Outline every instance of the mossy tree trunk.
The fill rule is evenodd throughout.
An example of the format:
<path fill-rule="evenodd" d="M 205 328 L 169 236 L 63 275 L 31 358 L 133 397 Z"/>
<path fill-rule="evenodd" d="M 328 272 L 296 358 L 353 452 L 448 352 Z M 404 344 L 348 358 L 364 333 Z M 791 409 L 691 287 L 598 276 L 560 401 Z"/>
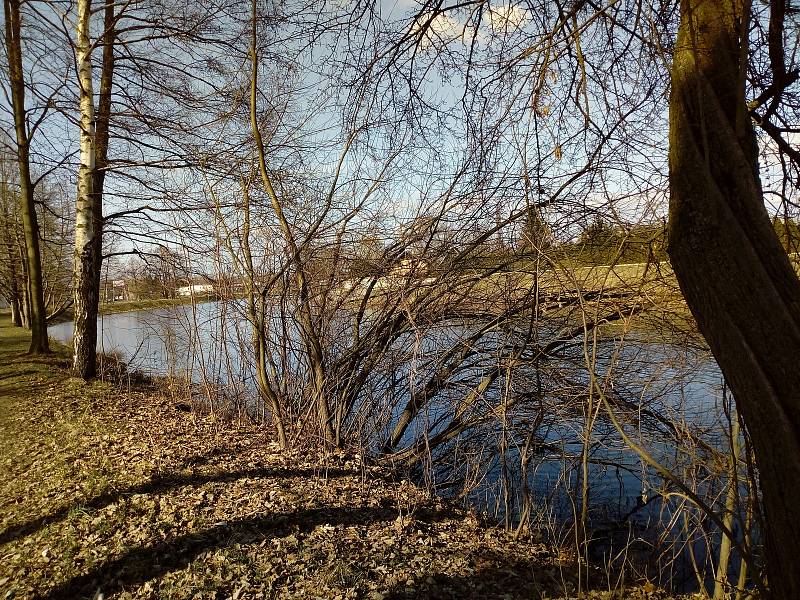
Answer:
<path fill-rule="evenodd" d="M 769 586 L 774 598 L 800 598 L 800 572 L 796 562 L 800 552 L 800 369 L 796 366 L 800 350 L 800 283 L 766 213 L 759 176 L 755 135 L 745 100 L 745 83 L 750 3 L 740 0 L 681 0 L 681 20 L 673 66 L 670 105 L 670 191 L 669 253 L 682 292 L 736 398 L 737 405 L 752 438 L 760 474 L 766 518 L 766 551 Z"/>

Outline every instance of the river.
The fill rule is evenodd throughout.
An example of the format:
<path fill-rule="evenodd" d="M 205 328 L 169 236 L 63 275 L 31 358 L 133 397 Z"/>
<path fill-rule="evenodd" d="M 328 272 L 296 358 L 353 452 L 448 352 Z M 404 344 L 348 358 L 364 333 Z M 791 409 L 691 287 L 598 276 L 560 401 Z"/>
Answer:
<path fill-rule="evenodd" d="M 435 486 L 439 492 L 468 503 L 498 519 L 516 524 L 524 511 L 535 527 L 550 528 L 555 538 L 578 513 L 581 449 L 588 438 L 588 476 L 591 507 L 589 522 L 596 530 L 609 531 L 618 536 L 640 537 L 645 545 L 653 543 L 643 532 L 665 526 L 675 529 L 675 548 L 692 533 L 681 529 L 673 519 L 680 503 L 669 495 L 677 490 L 643 463 L 639 456 L 626 447 L 594 398 L 595 421 L 590 438 L 583 437 L 588 415 L 582 400 L 575 402 L 585 392 L 585 369 L 579 351 L 574 359 L 529 370 L 514 378 L 501 379 L 489 394 L 496 402 L 502 393 L 525 395 L 524 387 L 546 376 L 547 382 L 538 399 L 548 397 L 547 409 L 522 409 L 498 419 L 474 434 L 465 433 L 432 453 L 428 467 L 419 464 L 414 475 L 421 482 Z M 628 434 L 682 478 L 687 479 L 714 504 L 720 496 L 720 479 L 705 462 L 710 448 L 725 450 L 728 421 L 723 400 L 722 378 L 713 359 L 703 353 L 658 341 L 632 338 L 623 343 L 611 338 L 597 355 L 597 369 L 617 395 L 643 414 L 627 421 Z M 250 329 L 236 302 L 203 304 L 107 315 L 99 318 L 100 351 L 118 356 L 132 370 L 150 375 L 171 376 L 224 389 L 247 404 L 256 396 L 249 353 Z M 393 365 L 391 416 L 378 435 L 391 429 L 417 380 L 424 379 L 425 367 L 420 357 L 439 354 L 466 326 L 450 323 L 447 331 L 421 343 L 422 350 Z M 467 370 L 404 436 L 400 446 L 412 445 L 425 432 L 435 436 L 447 412 L 453 410 L 452 399 L 475 384 L 469 381 L 471 371 Z M 65 343 L 72 337 L 72 323 L 50 326 L 50 336 Z M 683 573 L 682 582 L 671 581 L 673 588 L 692 589 L 692 582 Z M 388 378 L 384 372 L 374 380 L 378 390 Z M 367 446 L 376 451 L 381 444 L 374 439 Z M 551 402 L 560 394 L 570 401 Z M 248 404 L 254 414 L 264 409 Z M 560 378 L 565 382 L 554 388 L 552 384 Z M 601 552 L 612 551 L 604 542 Z"/>

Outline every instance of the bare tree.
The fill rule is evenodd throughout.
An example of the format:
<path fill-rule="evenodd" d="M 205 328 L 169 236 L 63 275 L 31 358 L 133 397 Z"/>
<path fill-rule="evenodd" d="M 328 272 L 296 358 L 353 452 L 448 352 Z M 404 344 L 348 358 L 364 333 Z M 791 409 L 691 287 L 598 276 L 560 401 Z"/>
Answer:
<path fill-rule="evenodd" d="M 19 225 L 19 196 L 15 189 L 18 178 L 18 172 L 13 160 L 4 155 L 0 165 L 0 187 L 0 227 L 2 227 L 2 266 L 0 266 L 0 288 L 11 309 L 12 323 L 18 327 L 22 327 L 26 318 L 25 296 L 23 289 L 26 285 L 21 268 L 18 239 Z"/>
<path fill-rule="evenodd" d="M 775 598 L 800 598 L 800 574 L 795 565 L 800 548 L 800 513 L 796 499 L 800 494 L 800 377 L 794 361 L 800 350 L 800 282 L 767 216 L 759 175 L 755 134 L 745 97 L 751 7 L 749 2 L 699 2 L 684 0 L 681 4 L 681 21 L 672 69 L 672 91 L 670 103 L 670 204 L 669 253 L 683 293 L 729 384 L 754 443 L 764 497 L 770 591 Z M 785 69 L 782 57 L 784 2 L 771 3 L 770 29 L 777 38 L 774 54 L 773 93 L 777 103 L 783 90 Z"/>
<path fill-rule="evenodd" d="M 175 294 L 179 254 L 190 294 L 201 277 L 224 298 L 218 306 L 179 315 L 202 377 L 187 367 L 185 387 L 214 399 L 230 397 L 272 422 L 280 447 L 312 439 L 328 447 L 356 447 L 375 459 L 467 496 L 500 465 L 498 513 L 510 528 L 515 505 L 529 519 L 534 509 L 528 476 L 538 463 L 561 461 L 560 482 L 574 500 L 569 534 L 583 558 L 590 557 L 595 468 L 629 469 L 635 442 L 619 451 L 625 459 L 603 461 L 596 453 L 636 438 L 679 449 L 671 470 L 647 463 L 640 478 L 656 473 L 664 482 L 653 485 L 667 505 L 675 487 L 684 495 L 673 514 L 685 517 L 685 531 L 728 536 L 710 566 L 720 570 L 735 546 L 744 560 L 739 588 L 759 576 L 742 508 L 758 513 L 756 486 L 736 505 L 742 459 L 734 427 L 723 450 L 707 440 L 701 427 L 662 412 L 670 391 L 653 391 L 630 357 L 636 351 L 666 378 L 675 377 L 634 338 L 682 303 L 671 270 L 655 240 L 663 234 L 667 193 L 666 98 L 672 76 L 672 256 L 686 297 L 740 401 L 744 437 L 754 435 L 769 519 L 795 514 L 775 493 L 787 472 L 800 482 L 794 457 L 779 464 L 776 449 L 795 457 L 797 420 L 791 363 L 797 328 L 761 318 L 762 301 L 772 315 L 795 317 L 797 283 L 773 241 L 759 185 L 751 118 L 787 158 L 779 199 L 790 206 L 793 149 L 781 136 L 795 127 L 780 98 L 797 78 L 783 63 L 783 4 L 773 3 L 767 57 L 751 53 L 747 2 L 684 2 L 673 72 L 668 71 L 679 14 L 670 4 L 627 2 L 423 2 L 411 13 L 381 18 L 373 4 L 310 6 L 306 3 L 197 3 L 191 14 L 145 3 L 104 3 L 102 34 L 91 40 L 91 1 L 77 3 L 77 84 L 56 99 L 62 115 L 80 134 L 80 148 L 42 154 L 39 161 L 67 165 L 80 150 L 75 248 L 75 371 L 84 378 L 94 375 L 99 275 L 105 234 L 107 254 L 144 257 L 163 267 L 141 276 L 159 296 Z M 220 346 L 205 348 L 199 311 L 214 309 Z M 740 301 L 730 274 L 742 271 L 749 302 Z M 784 432 L 783 446 L 768 447 L 766 431 Z M 779 357 L 764 339 L 764 330 L 774 334 Z M 697 580 L 704 581 L 707 565 L 695 565 Z M 788 570 L 785 554 L 770 561 Z M 716 594 L 731 582 L 719 575 Z M 747 84 L 757 99 L 746 105 Z M 748 260 L 765 266 L 756 274 Z M 720 325 L 720 315 L 738 326 Z"/>
<path fill-rule="evenodd" d="M 90 38 L 90 26 L 92 13 L 91 0 L 81 0 L 77 6 L 76 51 L 80 113 L 80 163 L 78 175 L 78 197 L 76 205 L 74 272 L 74 310 L 73 371 L 85 380 L 95 376 L 96 370 L 97 321 L 99 305 L 99 294 L 103 255 L 103 190 L 108 162 L 109 135 L 114 65 L 115 10 L 113 2 L 106 2 L 104 9 L 103 32 L 98 41 L 103 47 L 100 79 L 99 104 L 95 111 L 92 57 L 96 45 Z"/>
<path fill-rule="evenodd" d="M 20 0 L 4 0 L 5 32 L 5 42 L 12 98 L 17 160 L 20 177 L 19 177 L 22 219 L 24 225 L 25 239 L 28 289 L 30 301 L 30 313 L 31 343 L 28 352 L 37 354 L 49 352 L 49 341 L 47 331 L 39 240 L 39 231 L 34 198 L 34 186 L 31 175 L 30 152 L 31 133 L 41 121 L 29 126 L 25 104 L 25 85 L 22 62 L 21 21 Z"/>

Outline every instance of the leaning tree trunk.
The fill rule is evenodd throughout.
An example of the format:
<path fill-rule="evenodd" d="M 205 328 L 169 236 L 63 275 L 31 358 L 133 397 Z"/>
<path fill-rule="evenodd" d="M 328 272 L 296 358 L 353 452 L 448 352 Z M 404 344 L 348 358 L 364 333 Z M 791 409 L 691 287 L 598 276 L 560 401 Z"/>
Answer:
<path fill-rule="evenodd" d="M 745 89 L 749 4 L 742 0 L 681 0 L 681 21 L 673 64 L 670 106 L 670 204 L 669 253 L 682 292 L 735 396 L 737 406 L 752 437 L 760 476 L 766 520 L 766 552 L 769 587 L 774 598 L 800 598 L 800 569 L 796 568 L 800 549 L 800 369 L 796 363 L 800 352 L 800 283 L 770 223 L 765 207 L 758 173 L 756 140 L 745 102 Z"/>
<path fill-rule="evenodd" d="M 326 396 L 325 385 L 326 378 L 324 356 L 320 339 L 313 316 L 305 262 L 291 226 L 283 210 L 282 204 L 274 188 L 266 163 L 266 152 L 258 121 L 257 108 L 258 76 L 257 21 L 256 0 L 251 1 L 251 35 L 250 56 L 252 67 L 250 86 L 250 114 L 251 128 L 255 143 L 260 175 L 285 239 L 288 244 L 296 271 L 295 278 L 298 290 L 300 333 L 310 367 L 311 373 L 310 385 L 318 420 L 324 441 L 331 446 L 340 446 L 340 441 L 335 434 L 328 400 Z"/>
<path fill-rule="evenodd" d="M 49 345 L 43 287 L 38 221 L 35 209 L 34 190 L 30 170 L 29 153 L 30 141 L 26 125 L 25 86 L 23 77 L 20 14 L 20 0 L 4 0 L 5 32 L 6 52 L 8 60 L 9 74 L 17 149 L 17 159 L 20 176 L 20 194 L 25 243 L 25 257 L 28 277 L 27 282 L 27 292 L 30 299 L 29 314 L 29 323 L 31 330 L 31 342 L 28 352 L 36 354 L 49 352 Z"/>

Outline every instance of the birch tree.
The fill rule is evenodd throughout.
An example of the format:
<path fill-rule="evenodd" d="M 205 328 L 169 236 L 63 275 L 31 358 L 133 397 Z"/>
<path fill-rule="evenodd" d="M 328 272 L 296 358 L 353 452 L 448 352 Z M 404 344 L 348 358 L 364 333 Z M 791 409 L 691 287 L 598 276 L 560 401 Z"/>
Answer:
<path fill-rule="evenodd" d="M 80 162 L 78 174 L 78 192 L 76 206 L 74 265 L 74 303 L 73 369 L 82 379 L 89 379 L 96 374 L 97 321 L 99 305 L 99 292 L 102 263 L 103 219 L 103 189 L 109 139 L 109 125 L 114 57 L 113 51 L 114 21 L 114 3 L 106 3 L 104 10 L 103 54 L 99 110 L 95 111 L 92 59 L 94 45 L 89 37 L 92 12 L 91 0 L 79 0 L 77 7 L 76 50 L 80 115 Z"/>

